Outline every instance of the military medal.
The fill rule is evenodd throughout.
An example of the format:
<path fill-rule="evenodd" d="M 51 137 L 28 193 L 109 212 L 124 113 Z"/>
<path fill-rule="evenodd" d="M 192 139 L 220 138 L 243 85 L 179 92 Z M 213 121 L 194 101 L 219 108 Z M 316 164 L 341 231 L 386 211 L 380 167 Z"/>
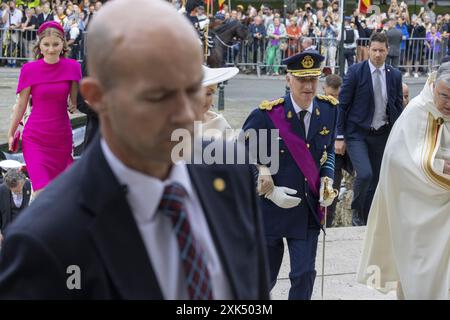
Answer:
<path fill-rule="evenodd" d="M 326 135 L 330 133 L 330 131 L 325 127 L 323 127 L 323 130 L 319 132 L 321 136 L 322 135 Z"/>

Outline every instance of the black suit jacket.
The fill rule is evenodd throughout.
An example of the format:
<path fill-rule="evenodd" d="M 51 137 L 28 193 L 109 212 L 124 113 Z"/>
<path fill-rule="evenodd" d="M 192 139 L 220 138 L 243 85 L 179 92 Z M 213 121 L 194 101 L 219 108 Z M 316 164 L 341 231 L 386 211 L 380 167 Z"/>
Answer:
<path fill-rule="evenodd" d="M 10 190 L 4 183 L 0 185 L 0 223 L 1 231 L 3 232 L 8 224 L 12 222 L 11 210 L 11 206 L 12 196 Z M 30 180 L 26 180 L 22 189 L 23 195 L 22 205 L 18 210 L 22 210 L 28 207 L 31 195 L 31 185 L 29 181 Z"/>
<path fill-rule="evenodd" d="M 163 297 L 150 261 L 127 201 L 125 191 L 115 178 L 103 155 L 98 137 L 84 156 L 50 185 L 16 221 L 7 231 L 0 257 L 0 298 L 17 299 L 162 299 Z M 188 169 L 193 184 L 198 194 L 219 256 L 230 284 L 232 294 L 235 299 L 269 299 L 268 277 L 262 231 L 262 225 L 250 167 L 246 165 L 189 165 Z M 66 284 L 68 278 L 67 267 L 77 265 L 81 271 L 81 290 L 68 290 Z M 213 180 L 219 177 L 225 181 L 226 190 L 219 192 L 213 188 Z"/>
<path fill-rule="evenodd" d="M 86 102 L 83 96 L 81 95 L 80 90 L 78 90 L 77 103 L 77 109 L 81 112 L 86 114 L 86 128 L 83 146 L 83 149 L 86 150 L 87 146 L 92 142 L 98 131 L 99 127 L 99 120 L 97 114 Z M 86 57 L 82 63 L 82 71 L 83 77 L 87 76 L 87 62 Z"/>
<path fill-rule="evenodd" d="M 344 77 L 342 88 L 339 97 L 338 119 L 337 126 L 337 135 L 344 135 L 346 140 L 360 140 L 365 138 L 370 129 L 375 109 L 374 95 L 369 63 L 367 61 L 352 65 Z M 386 65 L 386 86 L 388 101 L 386 110 L 390 125 L 393 125 L 400 115 L 403 109 L 402 78 L 400 71 L 392 66 Z"/>
<path fill-rule="evenodd" d="M 54 20 L 54 16 L 52 12 L 50 12 L 47 17 L 48 18 L 44 19 L 44 15 L 45 14 L 41 13 L 37 16 L 37 25 L 36 29 L 37 29 L 44 23 L 49 21 L 53 21 Z"/>

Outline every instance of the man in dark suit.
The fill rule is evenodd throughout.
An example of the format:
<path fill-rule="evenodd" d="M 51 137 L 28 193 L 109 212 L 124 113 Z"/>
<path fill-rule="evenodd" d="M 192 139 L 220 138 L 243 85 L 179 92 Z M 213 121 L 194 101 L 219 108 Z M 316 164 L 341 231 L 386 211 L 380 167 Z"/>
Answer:
<path fill-rule="evenodd" d="M 403 34 L 401 30 L 395 27 L 397 22 L 395 18 L 391 18 L 389 21 L 388 30 L 386 33 L 389 48 L 386 62 L 397 69 L 400 61 L 400 52 L 401 54 L 400 48 L 403 38 Z"/>
<path fill-rule="evenodd" d="M 371 36 L 369 46 L 369 60 L 356 64 L 350 68 L 345 76 L 339 98 L 339 107 L 337 131 L 336 154 L 344 154 L 346 148 L 356 173 L 356 177 L 354 185 L 354 193 L 352 205 L 353 215 L 353 225 L 362 225 L 366 223 L 373 196 L 377 185 L 384 148 L 392 126 L 400 115 L 403 109 L 402 84 L 401 72 L 385 63 L 388 51 L 387 36 L 382 33 L 376 33 Z"/>
<path fill-rule="evenodd" d="M 36 28 L 37 29 L 44 23 L 49 21 L 53 21 L 54 20 L 53 15 L 50 8 L 50 5 L 47 1 L 43 6 L 42 12 L 37 16 L 37 20 L 38 22 Z"/>
<path fill-rule="evenodd" d="M 194 131 L 194 120 L 200 120 L 204 97 L 202 85 L 202 55 L 195 32 L 189 22 L 164 1 L 135 0 L 135 6 L 129 7 L 129 0 L 116 0 L 105 5 L 92 22 L 88 39 L 89 75 L 81 83 L 82 93 L 99 116 L 101 133 L 82 158 L 50 185 L 7 231 L 0 258 L 0 298 L 127 299 L 269 299 L 268 281 L 260 218 L 251 169 L 246 165 L 187 165 L 183 162 L 172 162 L 171 151 L 179 143 L 170 139 L 175 130 L 191 135 Z M 151 24 L 145 23 L 152 12 L 159 12 Z M 133 18 L 134 24 L 123 18 L 124 14 Z M 152 42 L 142 41 L 141 37 L 152 37 Z"/>
<path fill-rule="evenodd" d="M 322 208 L 331 205 L 333 198 L 325 196 L 325 191 L 329 194 L 333 193 L 332 188 L 334 173 L 334 138 L 337 113 L 337 100 L 329 96 L 316 96 L 318 79 L 321 73 L 320 65 L 324 58 L 317 51 L 308 50 L 282 61 L 287 65 L 287 80 L 291 93 L 277 100 L 264 102 L 250 114 L 243 127 L 246 132 L 247 144 L 251 154 L 258 155 L 259 172 L 258 185 L 265 229 L 265 235 L 269 259 L 271 287 L 275 286 L 282 261 L 284 250 L 283 237 L 287 240 L 290 256 L 290 276 L 291 286 L 288 299 L 311 299 L 316 274 L 315 261 L 319 233 L 324 221 L 324 212 Z M 269 130 L 266 135 L 257 136 L 257 144 L 252 141 L 252 130 L 258 132 Z M 269 163 L 263 163 L 264 147 L 268 152 Z M 272 138 L 275 129 L 279 129 L 279 137 Z M 256 150 L 252 150 L 252 145 L 258 146 Z"/>
<path fill-rule="evenodd" d="M 99 129 L 99 120 L 96 112 L 90 107 L 88 103 L 81 94 L 79 90 L 77 100 L 77 109 L 82 113 L 86 114 L 86 127 L 84 140 L 83 145 L 83 149 L 84 151 L 93 140 Z M 86 56 L 82 63 L 82 69 L 83 77 L 86 77 L 88 75 L 87 70 L 87 63 Z"/>
<path fill-rule="evenodd" d="M 31 193 L 31 185 L 29 181 L 19 169 L 8 169 L 5 174 L 4 181 L 0 186 L 0 234 L 2 234 L 6 228 L 12 221 L 16 219 L 20 212 L 25 209 L 29 205 Z"/>

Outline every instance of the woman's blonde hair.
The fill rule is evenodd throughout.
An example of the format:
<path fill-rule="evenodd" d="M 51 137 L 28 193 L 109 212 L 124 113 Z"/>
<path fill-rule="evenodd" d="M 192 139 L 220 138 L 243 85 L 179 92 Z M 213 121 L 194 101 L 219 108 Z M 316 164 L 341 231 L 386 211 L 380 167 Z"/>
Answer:
<path fill-rule="evenodd" d="M 210 85 L 206 87 L 208 92 L 208 90 L 212 91 L 212 94 L 215 94 L 217 90 L 217 84 L 212 84 L 214 85 Z"/>
<path fill-rule="evenodd" d="M 63 48 L 60 54 L 61 58 L 62 56 L 67 57 L 69 52 L 70 52 L 70 48 L 69 48 L 66 40 L 63 33 L 60 31 L 54 28 L 48 28 L 38 35 L 38 41 L 33 50 L 34 56 L 36 60 L 39 59 L 43 58 L 43 55 L 40 49 L 40 44 L 42 40 L 46 37 L 52 36 L 56 36 L 62 40 L 63 42 Z"/>

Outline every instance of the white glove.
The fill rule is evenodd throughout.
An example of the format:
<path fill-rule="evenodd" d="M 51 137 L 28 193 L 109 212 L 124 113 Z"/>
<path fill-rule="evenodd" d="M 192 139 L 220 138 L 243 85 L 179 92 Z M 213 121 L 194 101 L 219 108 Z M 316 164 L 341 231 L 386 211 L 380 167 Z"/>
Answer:
<path fill-rule="evenodd" d="M 202 31 L 206 26 L 207 25 L 209 25 L 210 21 L 208 18 L 199 22 L 199 27 Z"/>
<path fill-rule="evenodd" d="M 320 195 L 319 202 L 322 207 L 326 207 L 330 206 L 333 202 L 337 194 L 333 188 L 333 179 L 326 177 L 322 177 L 321 180 L 321 184 L 319 193 Z"/>
<path fill-rule="evenodd" d="M 295 207 L 299 205 L 301 201 L 301 198 L 297 197 L 289 196 L 297 193 L 297 191 L 296 190 L 285 187 L 274 186 L 271 192 L 267 193 L 264 197 L 270 200 L 278 206 L 282 208 L 287 209 Z"/>

